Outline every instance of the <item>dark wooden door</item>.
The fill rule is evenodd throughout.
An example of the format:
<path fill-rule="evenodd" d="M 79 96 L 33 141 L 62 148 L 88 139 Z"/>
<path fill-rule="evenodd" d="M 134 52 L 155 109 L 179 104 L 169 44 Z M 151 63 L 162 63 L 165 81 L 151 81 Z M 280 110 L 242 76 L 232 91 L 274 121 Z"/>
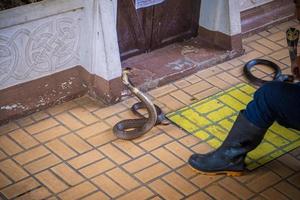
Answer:
<path fill-rule="evenodd" d="M 173 43 L 179 41 L 196 36 L 198 29 L 199 14 L 200 4 L 200 0 L 166 0 L 164 3 L 154 6 L 153 29 L 151 45 L 151 49 L 153 49 Z"/>
<path fill-rule="evenodd" d="M 152 21 L 153 11 L 153 6 L 145 9 L 140 9 L 136 10 L 134 4 L 134 0 L 118 0 L 117 28 L 118 35 L 118 39 L 119 47 L 122 59 L 142 53 L 149 49 L 151 38 Z"/>
<path fill-rule="evenodd" d="M 122 60 L 130 57 L 139 54 L 164 46 L 174 42 L 183 40 L 197 35 L 199 14 L 200 4 L 200 0 L 166 0 L 163 3 L 153 6 L 136 10 L 134 4 L 134 0 L 118 0 L 118 6 L 117 29 L 119 46 Z"/>

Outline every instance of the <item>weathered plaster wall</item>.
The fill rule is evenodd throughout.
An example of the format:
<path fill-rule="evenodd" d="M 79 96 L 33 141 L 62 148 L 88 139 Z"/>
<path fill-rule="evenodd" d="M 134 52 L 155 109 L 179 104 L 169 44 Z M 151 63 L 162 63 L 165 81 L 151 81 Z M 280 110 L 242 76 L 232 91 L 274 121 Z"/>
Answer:
<path fill-rule="evenodd" d="M 202 0 L 201 3 L 201 9 L 200 14 L 199 25 L 209 30 L 213 31 L 217 31 L 231 36 L 234 35 L 241 33 L 240 9 L 239 4 L 239 0 Z"/>
<path fill-rule="evenodd" d="M 0 90 L 12 86 L 55 73 L 79 65 L 83 66 L 86 70 L 101 77 L 106 80 L 111 80 L 121 75 L 121 67 L 117 40 L 116 27 L 116 0 L 47 0 L 37 3 L 6 10 L 0 12 Z"/>

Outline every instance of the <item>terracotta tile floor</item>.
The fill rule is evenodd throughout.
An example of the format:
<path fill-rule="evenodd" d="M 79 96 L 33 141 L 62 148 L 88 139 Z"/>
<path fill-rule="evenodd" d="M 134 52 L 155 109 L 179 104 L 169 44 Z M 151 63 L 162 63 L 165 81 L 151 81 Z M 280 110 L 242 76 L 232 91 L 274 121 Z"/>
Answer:
<path fill-rule="evenodd" d="M 241 177 L 228 177 L 222 176 L 210 177 L 197 174 L 190 169 L 186 163 L 189 156 L 194 152 L 208 152 L 212 148 L 195 137 L 184 132 L 173 125 L 155 127 L 152 131 L 142 137 L 132 141 L 126 141 L 118 140 L 113 134 L 111 128 L 118 120 L 134 117 L 128 108 L 137 100 L 130 98 L 111 107 L 104 107 L 88 97 L 83 97 L 73 101 L 42 111 L 0 127 L 0 199 L 83 199 L 87 200 L 96 199 L 172 199 L 272 199 L 299 199 L 300 193 L 300 149 L 295 150 L 264 166 L 253 172 Z M 166 113 L 216 93 L 238 83 L 246 81 L 242 74 L 243 63 L 250 59 L 259 57 L 274 60 L 287 74 L 289 70 L 289 60 L 284 33 L 287 27 L 292 25 L 300 28 L 296 21 L 289 21 L 247 38 L 243 41 L 246 51 L 246 55 L 199 72 L 191 76 L 148 92 L 151 97 Z M 269 72 L 268 69 L 254 72 L 259 76 L 265 77 Z"/>

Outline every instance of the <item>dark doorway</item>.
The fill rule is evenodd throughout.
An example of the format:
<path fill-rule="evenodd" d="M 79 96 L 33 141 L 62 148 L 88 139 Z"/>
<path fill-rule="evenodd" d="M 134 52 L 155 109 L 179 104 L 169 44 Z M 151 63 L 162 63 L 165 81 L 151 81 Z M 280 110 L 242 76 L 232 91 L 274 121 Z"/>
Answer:
<path fill-rule="evenodd" d="M 165 0 L 163 3 L 153 6 L 136 10 L 135 7 L 134 0 L 118 0 L 118 10 L 117 25 L 118 39 L 121 57 L 121 60 L 162 47 L 175 42 L 182 41 L 189 38 L 197 36 L 200 5 L 201 0 Z"/>

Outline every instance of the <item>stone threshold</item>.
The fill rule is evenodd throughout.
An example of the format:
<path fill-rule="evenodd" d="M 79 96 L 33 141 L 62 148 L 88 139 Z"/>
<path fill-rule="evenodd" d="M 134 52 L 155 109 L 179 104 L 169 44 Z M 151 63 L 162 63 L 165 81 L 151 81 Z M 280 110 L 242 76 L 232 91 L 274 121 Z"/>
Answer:
<path fill-rule="evenodd" d="M 214 65 L 221 63 L 239 56 L 243 54 L 244 50 L 241 48 L 231 50 L 227 50 L 217 45 L 213 44 L 213 42 L 207 42 L 200 35 L 187 41 L 176 43 L 157 50 L 130 58 L 122 62 L 122 68 L 131 68 L 132 70 L 130 78 L 135 86 L 137 86 L 144 91 L 150 90 L 171 82 L 177 80 Z"/>

